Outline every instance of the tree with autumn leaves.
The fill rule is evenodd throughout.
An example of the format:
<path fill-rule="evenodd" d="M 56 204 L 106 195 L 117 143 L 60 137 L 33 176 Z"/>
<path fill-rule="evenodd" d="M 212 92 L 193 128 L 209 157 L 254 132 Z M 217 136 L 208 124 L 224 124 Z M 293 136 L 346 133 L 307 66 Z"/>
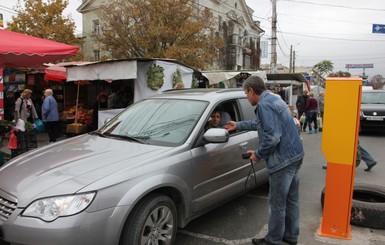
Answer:
<path fill-rule="evenodd" d="M 217 22 L 210 11 L 200 6 L 195 0 L 118 0 L 108 2 L 98 11 L 98 15 L 101 20 L 101 33 L 97 35 L 92 35 L 97 44 L 98 42 L 102 51 L 107 51 L 110 58 L 134 58 L 138 57 L 157 58 L 168 58 L 175 59 L 193 67 L 200 68 L 206 67 L 214 62 L 218 57 L 219 49 L 224 47 L 224 39 L 215 33 Z"/>
<path fill-rule="evenodd" d="M 75 37 L 75 23 L 70 16 L 63 16 L 63 11 L 68 5 L 68 0 L 24 0 L 24 7 L 19 0 L 14 9 L 17 13 L 17 15 L 13 16 L 11 21 L 7 23 L 7 29 L 13 31 L 37 37 L 71 45 L 81 45 L 83 41 Z M 80 54 L 77 56 L 71 59 L 81 59 Z"/>

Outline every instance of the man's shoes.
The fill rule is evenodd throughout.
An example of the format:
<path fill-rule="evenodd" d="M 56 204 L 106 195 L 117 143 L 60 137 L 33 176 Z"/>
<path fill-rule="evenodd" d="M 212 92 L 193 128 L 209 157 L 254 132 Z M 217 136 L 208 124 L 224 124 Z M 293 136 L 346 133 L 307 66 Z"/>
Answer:
<path fill-rule="evenodd" d="M 252 239 L 252 244 L 257 245 L 271 245 L 271 244 L 267 242 L 264 238 L 259 239 L 255 238 Z"/>
<path fill-rule="evenodd" d="M 327 169 L 327 165 L 325 164 L 323 164 L 322 167 L 323 169 Z"/>
<path fill-rule="evenodd" d="M 297 241 L 293 242 L 289 241 L 285 238 L 284 239 L 283 237 L 282 242 L 286 243 L 290 245 L 297 245 Z"/>
<path fill-rule="evenodd" d="M 375 163 L 367 167 L 364 171 L 370 171 L 377 163 L 376 161 Z"/>

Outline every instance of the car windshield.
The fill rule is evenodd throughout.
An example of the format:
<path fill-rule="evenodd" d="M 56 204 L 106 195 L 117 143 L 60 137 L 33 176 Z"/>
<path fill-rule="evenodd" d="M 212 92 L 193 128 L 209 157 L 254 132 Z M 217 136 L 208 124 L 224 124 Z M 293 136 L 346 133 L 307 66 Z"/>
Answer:
<path fill-rule="evenodd" d="M 99 132 L 106 137 L 112 137 L 148 144 L 167 146 L 177 146 L 184 143 L 188 137 L 207 106 L 209 102 L 200 101 L 173 99 L 148 99 L 134 104 L 115 117 L 102 127 Z"/>
<path fill-rule="evenodd" d="M 362 95 L 362 104 L 385 104 L 385 92 L 363 92 Z"/>

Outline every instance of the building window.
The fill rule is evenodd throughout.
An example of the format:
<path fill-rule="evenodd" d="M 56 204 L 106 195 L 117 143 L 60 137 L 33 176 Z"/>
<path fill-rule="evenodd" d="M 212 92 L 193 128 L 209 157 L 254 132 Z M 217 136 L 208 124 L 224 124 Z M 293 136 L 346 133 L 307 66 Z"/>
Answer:
<path fill-rule="evenodd" d="M 100 28 L 99 19 L 95 19 L 97 20 L 93 20 L 92 23 L 92 30 L 93 34 L 98 35 L 100 34 Z"/>
<path fill-rule="evenodd" d="M 98 50 L 93 50 L 94 61 L 99 61 L 100 59 L 100 51 Z"/>

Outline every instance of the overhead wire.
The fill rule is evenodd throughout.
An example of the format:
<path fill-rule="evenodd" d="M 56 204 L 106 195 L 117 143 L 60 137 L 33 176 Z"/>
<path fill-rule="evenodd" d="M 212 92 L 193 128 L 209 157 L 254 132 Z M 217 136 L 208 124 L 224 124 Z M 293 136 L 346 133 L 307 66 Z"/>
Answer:
<path fill-rule="evenodd" d="M 298 33 L 290 31 L 286 31 L 282 30 L 282 27 L 278 23 L 281 23 L 278 21 L 277 23 L 278 25 L 277 31 L 279 35 L 278 42 L 279 47 L 281 52 L 285 57 L 285 52 L 283 52 L 281 46 L 285 44 L 287 47 L 287 42 L 285 37 L 288 35 L 303 37 L 320 39 L 336 41 L 363 42 L 372 43 L 382 43 L 385 41 L 380 38 L 374 40 L 372 39 L 357 38 L 357 35 L 364 35 L 360 33 L 336 33 L 338 34 L 331 33 L 332 37 L 327 33 L 322 34 L 324 35 Z M 281 0 L 279 1 L 294 2 L 292 3 L 307 4 L 322 5 L 324 6 L 342 8 L 358 10 L 362 10 L 363 8 L 352 7 L 332 4 L 316 3 L 312 3 L 303 1 L 289 0 Z M 362 21 L 358 22 L 356 21 L 336 19 L 324 18 L 320 18 L 323 20 L 327 20 L 335 22 L 350 23 L 354 23 L 364 25 Z M 344 60 L 348 61 L 355 60 L 363 60 L 362 56 L 358 57 L 355 53 L 355 59 L 343 58 L 333 59 L 337 61 Z M 370 11 L 385 11 L 385 9 L 371 8 L 364 8 L 365 10 Z M 385 57 L 370 57 L 367 59 L 383 60 Z M 352 36 L 356 36 L 353 38 L 344 38 L 340 36 Z M 283 13 L 279 13 L 279 16 L 284 15 L 290 16 L 290 14 Z M 302 16 L 300 17 L 311 18 L 315 17 L 307 17 L 306 15 Z M 291 15 L 290 19 L 295 21 Z M 307 59 L 301 56 L 301 60 L 302 58 Z M 371 23 L 365 23 L 368 24 L 373 24 Z M 264 35 L 269 35 L 268 33 Z M 376 63 L 381 63 L 380 61 Z M 305 23 L 301 23 L 302 25 Z M 335 37 L 338 35 L 339 37 Z"/>
<path fill-rule="evenodd" d="M 376 11 L 385 12 L 385 9 L 372 8 L 362 7 L 353 7 L 344 5 L 330 4 L 321 3 L 317 2 L 318 3 L 312 2 L 301 1 L 293 0 L 281 0 L 279 1 L 284 1 L 297 3 L 313 5 L 323 6 L 339 8 L 351 9 L 358 10 Z"/>

